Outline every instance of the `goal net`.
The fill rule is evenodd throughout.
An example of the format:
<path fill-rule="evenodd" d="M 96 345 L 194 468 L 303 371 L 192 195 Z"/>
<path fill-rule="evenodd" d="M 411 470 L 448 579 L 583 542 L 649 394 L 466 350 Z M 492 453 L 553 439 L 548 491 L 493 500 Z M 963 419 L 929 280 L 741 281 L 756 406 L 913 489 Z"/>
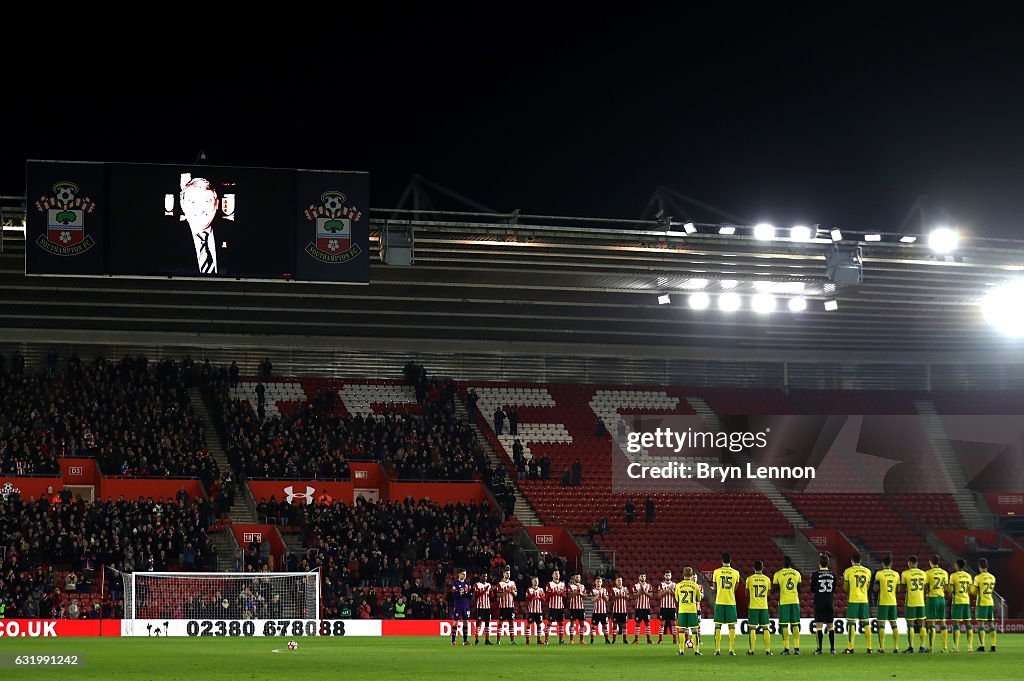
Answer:
<path fill-rule="evenodd" d="M 183 626 L 179 621 L 210 622 L 253 622 L 244 627 L 245 635 L 277 634 L 272 625 L 262 626 L 269 621 L 289 622 L 287 626 L 302 630 L 302 635 L 313 635 L 319 631 L 320 605 L 319 573 L 210 573 L 136 572 L 123 574 L 125 619 L 130 622 L 127 634 L 132 635 L 175 635 L 218 635 L 214 626 L 208 634 L 202 627 Z M 231 631 L 243 629 L 233 624 Z"/>

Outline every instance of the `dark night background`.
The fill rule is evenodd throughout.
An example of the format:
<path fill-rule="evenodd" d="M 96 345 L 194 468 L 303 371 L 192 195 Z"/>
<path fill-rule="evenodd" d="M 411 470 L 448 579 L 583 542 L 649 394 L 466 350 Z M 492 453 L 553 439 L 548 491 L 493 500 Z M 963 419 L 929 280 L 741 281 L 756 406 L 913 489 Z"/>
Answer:
<path fill-rule="evenodd" d="M 909 10 L 864 4 L 826 7 L 819 3 L 758 10 L 730 4 L 722 12 L 635 10 L 629 4 L 599 11 L 596 4 L 569 9 L 488 6 L 487 11 L 413 13 L 397 5 L 380 5 L 379 15 L 264 17 L 259 29 L 217 17 L 203 35 L 186 40 L 162 19 L 146 23 L 147 28 L 77 45 L 66 58 L 34 41 L 39 28 L 31 28 L 7 51 L 24 57 L 7 63 L 4 152 L 0 161 L 0 194 L 23 193 L 25 158 L 189 163 L 202 148 L 214 164 L 371 170 L 374 207 L 393 206 L 414 172 L 498 209 L 571 215 L 638 217 L 658 183 L 753 219 L 894 230 L 921 193 L 971 231 L 992 236 L 1024 236 L 1024 47 L 1015 10 Z"/>

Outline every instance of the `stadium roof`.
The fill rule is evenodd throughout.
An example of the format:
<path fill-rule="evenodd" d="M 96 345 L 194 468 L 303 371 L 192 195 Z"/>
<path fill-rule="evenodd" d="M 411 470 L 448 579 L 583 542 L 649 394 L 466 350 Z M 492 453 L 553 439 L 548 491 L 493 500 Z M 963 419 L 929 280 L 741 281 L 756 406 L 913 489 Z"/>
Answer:
<path fill-rule="evenodd" d="M 863 284 L 835 286 L 826 276 L 826 255 L 833 246 L 826 232 L 812 242 L 760 241 L 741 225 L 734 236 L 719 235 L 719 225 L 697 224 L 692 235 L 681 224 L 509 214 L 432 213 L 375 209 L 372 245 L 378 248 L 383 230 L 411 229 L 415 242 L 414 266 L 386 266 L 374 255 L 369 287 L 297 283 L 104 278 L 26 278 L 23 273 L 24 242 L 8 230 L 0 263 L 0 324 L 6 329 L 230 334 L 345 338 L 354 345 L 444 349 L 471 346 L 538 351 L 624 353 L 640 356 L 747 356 L 754 352 L 803 358 L 858 355 L 903 360 L 913 357 L 1020 361 L 1018 349 L 983 322 L 978 304 L 987 289 L 1024 272 L 1024 242 L 967 237 L 953 256 L 934 256 L 921 238 L 914 244 L 900 243 L 901 234 L 881 234 L 881 242 L 863 242 L 863 233 L 844 232 L 844 245 L 863 247 Z M 745 302 L 741 311 L 690 310 L 685 297 L 700 285 L 713 297 L 724 291 L 720 281 L 729 280 Z M 750 311 L 749 295 L 771 288 L 777 291 L 781 308 L 770 315 Z M 789 313 L 784 301 L 797 295 L 809 298 L 806 312 Z M 828 313 L 822 303 L 835 298 L 840 309 Z M 661 294 L 670 294 L 672 303 L 659 305 Z"/>

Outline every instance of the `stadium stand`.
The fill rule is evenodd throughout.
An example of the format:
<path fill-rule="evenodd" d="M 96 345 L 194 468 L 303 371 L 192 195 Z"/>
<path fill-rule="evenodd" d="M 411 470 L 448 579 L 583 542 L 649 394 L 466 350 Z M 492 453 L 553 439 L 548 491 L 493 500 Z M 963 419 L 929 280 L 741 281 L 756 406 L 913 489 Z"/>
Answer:
<path fill-rule="evenodd" d="M 0 450 L 0 472 L 13 475 L 48 474 L 58 473 L 58 456 L 93 456 L 104 473 L 137 477 L 199 477 L 207 488 L 218 475 L 216 462 L 205 454 L 201 425 L 192 413 L 180 366 L 172 360 L 162 361 L 151 371 L 145 356 L 126 357 L 116 364 L 98 356 L 93 362 L 83 363 L 73 354 L 62 371 L 54 362 L 35 372 L 15 371 L 0 375 Z"/>
<path fill-rule="evenodd" d="M 493 471 L 475 440 L 474 432 L 454 415 L 450 402 L 424 393 L 424 404 L 420 404 L 412 387 L 391 382 L 365 383 L 315 379 L 269 381 L 265 387 L 265 420 L 259 419 L 258 400 L 250 397 L 259 381 L 240 381 L 237 387 L 219 383 L 214 391 L 215 418 L 219 421 L 225 450 L 239 478 L 348 479 L 348 460 L 381 462 L 390 478 L 406 480 L 466 480 L 481 479 L 490 484 Z"/>
<path fill-rule="evenodd" d="M 100 596 L 101 569 L 106 565 L 122 571 L 169 570 L 189 571 L 216 570 L 217 550 L 208 533 L 214 521 L 211 505 L 204 499 L 146 499 L 86 502 L 66 494 L 57 504 L 43 498 L 30 503 L 13 494 L 0 507 L 0 544 L 8 547 L 0 578 L 0 590 L 7 602 L 6 617 L 70 617 L 77 611 L 79 618 L 117 616 L 122 600 L 120 579 L 109 579 L 104 597 Z"/>

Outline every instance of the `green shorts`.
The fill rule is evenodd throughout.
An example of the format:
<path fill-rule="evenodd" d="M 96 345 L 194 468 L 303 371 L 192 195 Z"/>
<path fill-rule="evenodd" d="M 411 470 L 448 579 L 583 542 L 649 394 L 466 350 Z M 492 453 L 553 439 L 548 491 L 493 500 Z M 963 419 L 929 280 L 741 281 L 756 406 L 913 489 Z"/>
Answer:
<path fill-rule="evenodd" d="M 779 606 L 779 618 L 780 624 L 788 625 L 789 624 L 794 624 L 799 625 L 801 621 L 799 604 L 783 604 Z"/>
<path fill-rule="evenodd" d="M 747 621 L 749 626 L 768 625 L 770 618 L 768 609 L 749 609 Z"/>
<path fill-rule="evenodd" d="M 936 621 L 944 621 L 946 617 L 945 599 L 941 597 L 928 597 L 926 603 L 926 619 Z"/>
<path fill-rule="evenodd" d="M 878 605 L 878 614 L 877 618 L 879 621 L 890 622 L 895 622 L 897 619 L 897 605 Z"/>
<path fill-rule="evenodd" d="M 970 621 L 971 617 L 970 604 L 958 604 L 954 603 L 951 607 L 951 620 L 961 622 Z"/>
<path fill-rule="evenodd" d="M 715 605 L 714 610 L 714 624 L 735 624 L 737 621 L 737 609 L 735 605 Z"/>
<path fill-rule="evenodd" d="M 976 612 L 975 621 L 994 621 L 994 606 L 982 606 L 980 605 L 976 607 Z"/>
<path fill-rule="evenodd" d="M 921 620 L 926 619 L 925 614 L 925 606 L 905 606 L 905 617 L 908 621 Z"/>
<path fill-rule="evenodd" d="M 679 612 L 677 615 L 677 625 L 681 628 L 695 628 L 699 626 L 699 619 L 697 613 L 689 613 Z"/>
<path fill-rule="evenodd" d="M 846 620 L 852 620 L 865 621 L 870 619 L 869 606 L 867 602 L 861 603 L 848 603 L 847 605 Z"/>

